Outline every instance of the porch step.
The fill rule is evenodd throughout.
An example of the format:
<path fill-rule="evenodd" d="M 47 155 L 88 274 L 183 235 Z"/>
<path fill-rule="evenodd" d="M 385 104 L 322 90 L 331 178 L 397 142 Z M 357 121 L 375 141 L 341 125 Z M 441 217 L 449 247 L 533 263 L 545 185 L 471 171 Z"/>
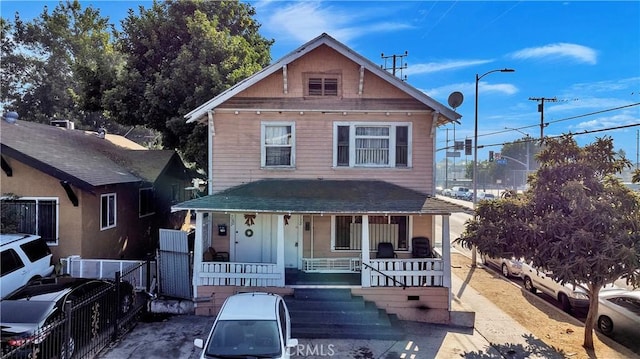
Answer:
<path fill-rule="evenodd" d="M 352 296 L 349 289 L 321 288 L 295 288 L 293 294 L 284 298 L 290 313 L 292 336 L 296 338 L 331 338 L 396 340 L 404 338 L 404 333 L 397 324 L 397 318 L 393 315 L 389 315 L 383 310 L 377 308 L 374 303 L 365 301 L 361 296 Z M 327 330 L 328 325 L 331 329 Z"/>

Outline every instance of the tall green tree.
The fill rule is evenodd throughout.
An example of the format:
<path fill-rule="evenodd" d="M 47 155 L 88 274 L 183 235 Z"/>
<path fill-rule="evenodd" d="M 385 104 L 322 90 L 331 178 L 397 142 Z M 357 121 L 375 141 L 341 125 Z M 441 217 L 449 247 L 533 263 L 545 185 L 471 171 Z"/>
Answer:
<path fill-rule="evenodd" d="M 236 1 L 154 1 L 151 7 L 147 9 L 141 6 L 137 14 L 132 10 L 122 24 L 123 33 L 118 46 L 127 59 L 126 65 L 118 74 L 118 85 L 105 93 L 105 103 L 111 116 L 124 124 L 131 125 L 144 124 L 163 133 L 163 147 L 178 149 L 187 161 L 194 162 L 202 169 L 207 168 L 206 129 L 201 125 L 186 125 L 183 115 L 245 78 L 260 70 L 270 62 L 270 47 L 273 41 L 265 39 L 258 33 L 259 25 L 253 18 L 255 11 L 252 6 Z"/>
<path fill-rule="evenodd" d="M 469 221 L 465 231 L 458 241 L 469 247 L 475 246 L 483 253 L 496 257 L 505 252 L 513 252 L 516 256 L 532 262 L 535 267 L 553 272 L 553 278 L 559 282 L 582 286 L 589 293 L 590 303 L 585 325 L 584 348 L 593 349 L 593 335 L 598 307 L 598 296 L 602 287 L 622 277 L 635 287 L 640 286 L 640 196 L 622 184 L 616 175 L 632 165 L 627 159 L 614 152 L 612 139 L 607 137 L 598 139 L 593 143 L 584 147 L 579 147 L 571 135 L 566 135 L 557 139 L 547 139 L 538 157 L 540 167 L 530 179 L 530 187 L 524 194 L 509 198 L 479 203 L 475 218 Z"/>
<path fill-rule="evenodd" d="M 46 5 L 41 14 L 29 22 L 23 22 L 17 13 L 12 25 L 3 18 L 2 28 L 3 86 L 2 99 L 7 107 L 18 112 L 21 119 L 39 122 L 47 122 L 53 118 L 60 118 L 74 120 L 82 127 L 95 127 L 102 119 L 102 93 L 112 86 L 114 70 L 121 61 L 114 51 L 112 41 L 116 34 L 108 18 L 102 17 L 97 9 L 90 7 L 83 9 L 79 1 L 61 2 L 50 12 Z M 10 72 L 11 76 L 5 77 L 5 72 Z"/>

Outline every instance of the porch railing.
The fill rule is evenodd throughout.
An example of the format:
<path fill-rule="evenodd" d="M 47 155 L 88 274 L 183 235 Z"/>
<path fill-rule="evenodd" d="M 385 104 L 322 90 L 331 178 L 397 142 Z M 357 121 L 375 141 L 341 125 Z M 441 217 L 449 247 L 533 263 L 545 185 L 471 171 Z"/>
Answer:
<path fill-rule="evenodd" d="M 361 258 L 302 258 L 302 270 L 306 272 L 332 273 L 359 272 L 361 267 Z"/>
<path fill-rule="evenodd" d="M 371 259 L 369 265 L 372 269 L 370 282 L 372 287 L 407 286 L 443 286 L 444 282 L 444 264 L 442 258 L 414 258 L 412 259 Z"/>
<path fill-rule="evenodd" d="M 276 264 L 268 263 L 250 263 L 228 262 L 203 262 L 200 273 L 198 285 L 224 285 L 247 286 L 284 286 L 284 274 L 276 266 Z"/>

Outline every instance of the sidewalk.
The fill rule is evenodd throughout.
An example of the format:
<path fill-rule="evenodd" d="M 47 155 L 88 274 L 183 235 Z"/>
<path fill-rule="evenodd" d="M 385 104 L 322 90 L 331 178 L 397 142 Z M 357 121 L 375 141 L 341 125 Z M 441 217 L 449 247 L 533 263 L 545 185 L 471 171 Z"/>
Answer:
<path fill-rule="evenodd" d="M 554 350 L 535 337 L 485 298 L 464 283 L 462 279 L 453 275 L 453 310 L 476 311 L 476 328 L 469 328 L 413 322 L 401 322 L 407 333 L 406 339 L 401 341 L 327 339 L 299 339 L 300 344 L 293 356 L 300 358 L 383 358 L 387 359 L 406 358 L 424 359 L 461 357 L 470 358 L 561 358 Z M 196 337 L 205 339 L 215 318 L 189 315 L 178 315 L 156 322 L 141 322 L 119 342 L 102 352 L 98 357 L 105 359 L 148 358 L 177 358 L 194 359 L 199 357 L 201 351 L 193 346 L 193 341 Z"/>

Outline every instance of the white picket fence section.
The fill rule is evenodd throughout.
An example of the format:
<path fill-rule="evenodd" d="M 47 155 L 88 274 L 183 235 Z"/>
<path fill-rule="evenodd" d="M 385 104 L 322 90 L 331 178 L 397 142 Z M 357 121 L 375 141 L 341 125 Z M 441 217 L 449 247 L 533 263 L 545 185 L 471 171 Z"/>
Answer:
<path fill-rule="evenodd" d="M 137 289 L 141 290 L 146 288 L 147 280 L 146 265 L 140 265 L 147 261 L 141 260 L 123 260 L 101 259 L 82 259 L 79 255 L 75 255 L 60 259 L 62 274 L 74 277 L 105 279 L 115 279 L 115 274 L 119 271 L 122 273 L 127 272 L 133 267 L 138 267 L 132 272 L 122 278 L 130 283 Z M 155 281 L 156 273 L 156 266 L 155 261 L 151 261 L 151 279 Z"/>

